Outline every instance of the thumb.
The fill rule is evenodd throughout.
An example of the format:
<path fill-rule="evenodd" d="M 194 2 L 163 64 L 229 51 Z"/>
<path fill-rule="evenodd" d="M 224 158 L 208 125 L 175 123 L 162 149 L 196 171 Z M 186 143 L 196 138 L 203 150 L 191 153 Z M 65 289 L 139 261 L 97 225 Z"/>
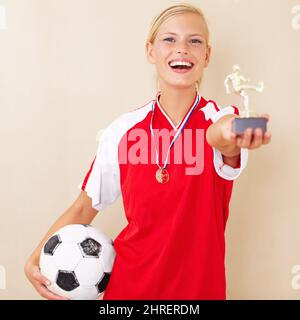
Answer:
<path fill-rule="evenodd" d="M 46 277 L 41 274 L 40 269 L 38 266 L 34 266 L 32 270 L 32 274 L 34 279 L 42 284 L 47 285 L 45 286 L 49 286 L 51 283 Z"/>

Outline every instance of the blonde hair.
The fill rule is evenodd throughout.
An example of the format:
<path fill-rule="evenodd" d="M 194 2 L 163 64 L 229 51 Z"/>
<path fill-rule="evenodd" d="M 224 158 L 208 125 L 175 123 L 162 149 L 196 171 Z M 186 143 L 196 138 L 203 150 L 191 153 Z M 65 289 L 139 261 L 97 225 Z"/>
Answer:
<path fill-rule="evenodd" d="M 209 30 L 207 22 L 203 13 L 201 9 L 191 4 L 185 3 L 179 3 L 169 7 L 164 10 L 158 15 L 155 17 L 151 24 L 149 32 L 147 38 L 146 43 L 148 43 L 149 42 L 153 44 L 155 40 L 161 25 L 173 17 L 186 13 L 193 13 L 198 15 L 203 21 L 205 26 L 206 32 L 206 37 L 207 45 L 209 45 Z M 197 88 L 199 88 L 202 79 L 200 79 L 195 83 L 197 84 Z"/>

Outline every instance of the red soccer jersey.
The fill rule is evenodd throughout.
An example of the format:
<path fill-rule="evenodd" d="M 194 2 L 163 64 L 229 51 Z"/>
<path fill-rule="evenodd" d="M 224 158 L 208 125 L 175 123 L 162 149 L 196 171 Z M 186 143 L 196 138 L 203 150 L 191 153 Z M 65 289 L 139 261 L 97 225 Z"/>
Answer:
<path fill-rule="evenodd" d="M 157 170 L 155 145 L 158 151 L 160 167 L 164 163 L 166 156 L 160 139 L 154 146 L 149 124 L 153 115 L 152 125 L 154 130 L 168 129 L 164 133 L 173 132 L 172 139 L 181 125 L 175 127 L 159 103 L 159 93 L 156 98 L 145 106 L 123 115 L 111 123 L 101 135 L 95 160 L 80 187 L 92 198 L 92 206 L 98 210 L 102 210 L 122 195 L 125 212 L 128 224 L 114 240 L 116 256 L 112 272 L 103 299 L 168 299 L 172 300 L 185 299 L 226 299 L 225 258 L 225 228 L 228 214 L 233 182 L 239 175 L 247 163 L 247 149 L 242 149 L 239 168 L 233 168 L 224 164 L 221 153 L 207 143 L 205 136 L 207 128 L 214 122 L 226 114 L 238 114 L 238 109 L 234 107 L 219 108 L 213 101 L 208 101 L 197 94 L 193 103 L 196 107 L 191 114 L 183 130 L 171 149 L 167 169 L 171 178 L 164 184 L 159 183 L 154 176 Z M 194 155 L 199 169 L 197 173 L 187 174 L 187 169 L 197 168 L 187 159 L 178 157 L 180 150 L 186 151 L 185 146 Z"/>

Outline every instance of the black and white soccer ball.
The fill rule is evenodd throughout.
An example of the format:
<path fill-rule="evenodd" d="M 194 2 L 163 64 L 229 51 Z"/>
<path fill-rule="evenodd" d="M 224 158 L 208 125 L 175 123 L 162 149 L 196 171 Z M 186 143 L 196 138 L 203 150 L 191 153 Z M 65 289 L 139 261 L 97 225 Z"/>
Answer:
<path fill-rule="evenodd" d="M 52 282 L 47 288 L 54 293 L 68 298 L 74 300 L 93 300 L 98 298 L 105 289 L 108 283 L 112 269 L 115 257 L 115 252 L 112 240 L 100 231 L 90 225 L 72 224 L 64 227 L 59 230 L 45 243 L 40 256 L 40 265 L 41 273 Z"/>

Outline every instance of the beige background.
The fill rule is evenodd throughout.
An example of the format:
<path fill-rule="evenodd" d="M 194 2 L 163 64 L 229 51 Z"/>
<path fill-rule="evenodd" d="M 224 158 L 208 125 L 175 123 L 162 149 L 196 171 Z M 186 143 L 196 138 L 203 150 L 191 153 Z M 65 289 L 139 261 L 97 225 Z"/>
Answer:
<path fill-rule="evenodd" d="M 96 133 L 119 115 L 142 105 L 154 98 L 156 90 L 154 68 L 147 63 L 144 50 L 144 43 L 151 20 L 159 11 L 176 2 L 164 0 L 124 0 L 113 1 L 91 0 L 0 0 L 0 4 L 6 7 L 7 28 L 0 31 L 0 107 L 1 185 L 0 265 L 6 269 L 6 290 L 0 289 L 0 299 L 40 299 L 23 275 L 23 264 L 52 222 L 74 201 L 79 192 L 77 186 L 88 170 L 96 149 Z M 300 299 L 300 290 L 292 289 L 292 267 L 300 264 L 299 165 L 300 109 L 299 77 L 300 65 L 300 20 L 292 12 L 293 7 L 300 4 L 299 0 L 200 0 L 191 2 L 201 7 L 206 14 L 211 30 L 213 51 L 211 63 L 206 72 L 201 92 L 204 97 L 214 99 L 221 105 L 241 103 L 237 97 L 225 95 L 223 81 L 234 63 L 239 63 L 244 74 L 254 81 L 264 80 L 267 88 L 263 94 L 253 94 L 251 101 L 257 111 L 271 113 L 272 144 L 250 154 L 249 167 L 236 182 L 232 198 L 230 216 L 227 227 L 227 275 L 228 299 Z M 115 204 L 98 215 L 94 224 L 114 239 L 126 224 L 121 198 Z"/>

